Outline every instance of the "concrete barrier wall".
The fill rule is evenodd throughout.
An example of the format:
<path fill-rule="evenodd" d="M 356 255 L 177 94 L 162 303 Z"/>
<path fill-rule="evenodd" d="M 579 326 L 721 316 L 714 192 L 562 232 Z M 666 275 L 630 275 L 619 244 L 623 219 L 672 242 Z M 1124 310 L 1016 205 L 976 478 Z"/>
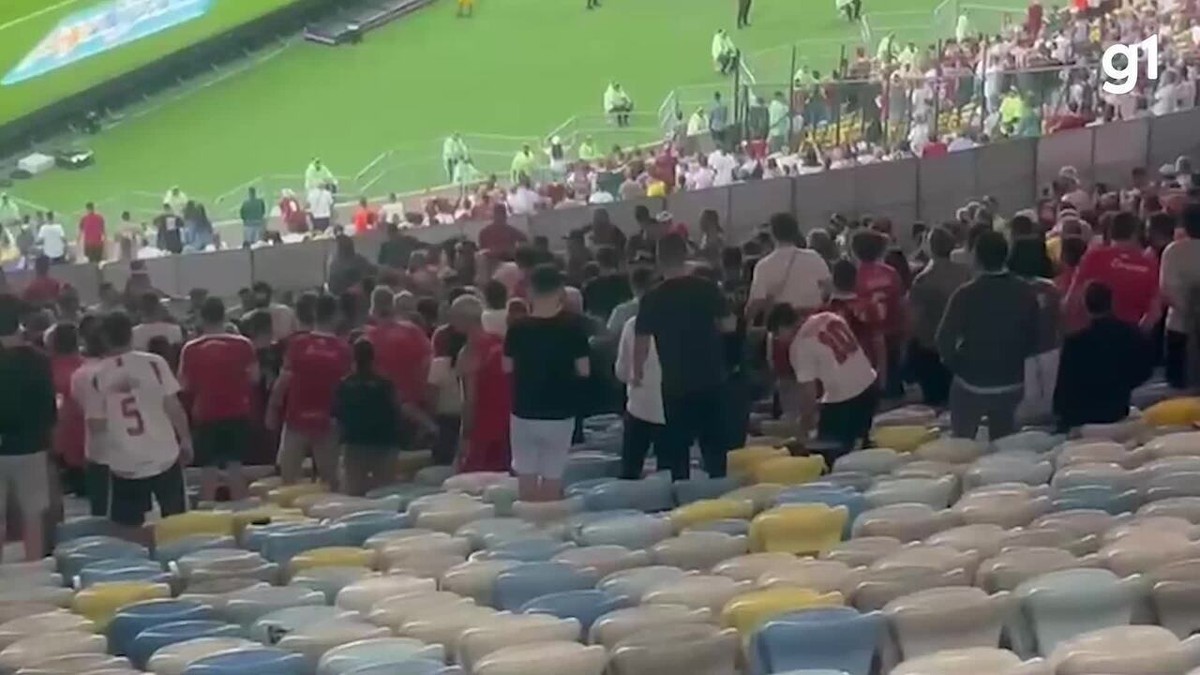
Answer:
<path fill-rule="evenodd" d="M 806 230 L 826 224 L 832 214 L 886 216 L 893 220 L 902 242 L 915 219 L 935 224 L 953 217 L 954 210 L 969 200 L 992 195 L 1006 213 L 1033 206 L 1040 190 L 1049 184 L 1063 166 L 1073 166 L 1086 181 L 1103 181 L 1115 186 L 1125 184 L 1133 167 L 1146 166 L 1153 170 L 1183 154 L 1200 157 L 1200 108 L 1163 117 L 1138 119 L 1044 136 L 1005 141 L 939 158 L 905 160 L 672 195 L 665 199 L 647 199 L 549 211 L 511 221 L 531 237 L 546 236 L 552 248 L 561 249 L 567 233 L 589 224 L 597 207 L 606 209 L 614 223 L 628 234 L 637 231 L 633 210 L 643 204 L 654 214 L 667 209 L 697 237 L 700 214 L 709 209 L 717 212 L 731 242 L 748 240 L 773 213 L 791 210 Z M 233 297 L 239 289 L 263 280 L 280 290 L 306 290 L 324 285 L 333 241 L 321 240 L 247 251 L 239 249 L 145 260 L 154 287 L 176 296 L 184 296 L 191 288 L 204 287 L 223 297 Z M 108 263 L 99 268 L 85 263 L 52 267 L 52 276 L 79 289 L 85 303 L 95 303 L 102 281 L 123 289 L 129 276 L 129 263 Z M 466 222 L 409 231 L 426 243 L 437 244 L 456 237 L 477 238 L 484 222 Z M 374 262 L 383 239 L 377 233 L 356 239 L 356 250 Z M 29 279 L 28 272 L 10 273 L 9 285 L 20 290 Z"/>

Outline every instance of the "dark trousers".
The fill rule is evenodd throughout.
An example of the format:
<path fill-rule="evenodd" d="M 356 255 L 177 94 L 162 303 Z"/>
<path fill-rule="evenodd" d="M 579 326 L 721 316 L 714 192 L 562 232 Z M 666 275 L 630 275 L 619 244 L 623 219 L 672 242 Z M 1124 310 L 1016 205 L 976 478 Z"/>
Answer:
<path fill-rule="evenodd" d="M 954 437 L 972 439 L 976 437 L 981 423 L 986 417 L 990 441 L 994 441 L 1012 434 L 1017 430 L 1016 419 L 1016 410 L 1024 394 L 1023 387 L 1001 393 L 981 393 L 969 390 L 959 381 L 954 381 L 951 387 L 949 404 L 951 416 L 952 433 Z"/>
<path fill-rule="evenodd" d="M 879 399 L 878 385 L 873 384 L 855 397 L 842 402 L 821 404 L 817 438 L 829 449 L 823 452 L 829 467 L 839 457 L 856 449 L 859 443 L 867 441 Z"/>
<path fill-rule="evenodd" d="M 660 447 L 664 426 L 643 420 L 626 412 L 624 418 L 624 431 L 621 458 L 621 479 L 636 480 L 642 478 L 644 469 L 645 460 L 652 444 L 661 461 L 661 452 Z"/>
<path fill-rule="evenodd" d="M 747 377 L 743 374 L 737 374 L 732 376 L 726 384 L 726 394 L 723 402 L 722 409 L 724 415 L 725 445 L 727 449 L 731 449 L 744 447 L 749 433 L 749 417 L 753 398 L 750 391 L 750 384 Z"/>
<path fill-rule="evenodd" d="M 752 0 L 738 0 L 737 26 L 738 28 L 750 26 L 749 15 L 751 10 Z"/>
<path fill-rule="evenodd" d="M 1188 385 L 1188 369 L 1187 356 L 1188 340 L 1187 333 L 1168 330 L 1165 333 L 1164 368 L 1166 380 L 1171 387 L 1184 390 Z"/>
<path fill-rule="evenodd" d="M 459 446 L 461 422 L 461 417 L 456 414 L 438 414 L 435 419 L 438 426 L 438 435 L 433 447 L 432 459 L 433 465 L 444 466 L 453 465 L 458 452 Z"/>
<path fill-rule="evenodd" d="M 660 468 L 669 469 L 673 480 L 684 480 L 690 477 L 690 447 L 694 441 L 699 443 L 704 468 L 710 477 L 718 478 L 726 476 L 726 447 L 722 408 L 722 388 L 718 387 L 711 390 L 678 394 L 664 395 L 664 409 L 666 421 L 661 444 L 656 445 Z"/>
<path fill-rule="evenodd" d="M 109 470 L 106 465 L 88 461 L 85 470 L 85 488 L 90 509 L 90 516 L 107 516 L 109 512 L 109 497 L 110 479 Z"/>
<path fill-rule="evenodd" d="M 914 343 L 911 349 L 909 357 L 909 366 L 922 391 L 923 398 L 926 405 L 937 407 L 944 406 L 948 401 L 952 375 L 941 362 L 940 357 L 936 350 Z"/>

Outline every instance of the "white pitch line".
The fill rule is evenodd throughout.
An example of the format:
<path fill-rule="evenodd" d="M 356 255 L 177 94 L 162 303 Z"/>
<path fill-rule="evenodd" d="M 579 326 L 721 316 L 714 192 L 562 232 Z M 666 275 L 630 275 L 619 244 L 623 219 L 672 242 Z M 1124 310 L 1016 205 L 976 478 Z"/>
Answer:
<path fill-rule="evenodd" d="M 33 12 L 20 18 L 14 19 L 0 25 L 0 32 L 22 24 L 30 20 L 78 2 L 78 0 L 61 0 L 61 1 Z"/>

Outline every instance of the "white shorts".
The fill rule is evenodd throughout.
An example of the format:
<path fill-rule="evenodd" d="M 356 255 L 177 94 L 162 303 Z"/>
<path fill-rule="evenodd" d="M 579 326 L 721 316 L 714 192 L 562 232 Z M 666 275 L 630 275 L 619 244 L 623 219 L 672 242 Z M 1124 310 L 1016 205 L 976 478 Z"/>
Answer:
<path fill-rule="evenodd" d="M 22 518 L 27 521 L 40 518 L 50 505 L 50 492 L 48 458 L 46 452 L 37 452 L 33 454 L 0 456 L 0 525 L 5 521 L 6 509 L 10 494 L 15 496 L 17 505 L 21 512 Z"/>
<path fill-rule="evenodd" d="M 512 416 L 510 424 L 510 439 L 513 471 L 519 475 L 534 475 L 553 480 L 561 479 L 566 467 L 575 425 L 575 419 L 556 420 L 526 419 Z"/>

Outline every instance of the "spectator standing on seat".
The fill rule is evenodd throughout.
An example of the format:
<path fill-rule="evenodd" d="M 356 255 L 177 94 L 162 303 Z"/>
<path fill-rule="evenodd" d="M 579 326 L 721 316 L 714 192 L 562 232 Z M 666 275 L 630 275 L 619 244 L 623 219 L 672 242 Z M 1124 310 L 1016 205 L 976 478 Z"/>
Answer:
<path fill-rule="evenodd" d="M 1144 334 L 1137 328 L 1114 317 L 1112 313 L 1113 293 L 1107 286 L 1100 282 L 1092 282 L 1084 292 L 1084 302 L 1090 318 L 1089 325 L 1077 333 L 1067 337 L 1063 344 L 1053 397 L 1053 408 L 1061 429 L 1066 430 L 1088 424 L 1112 424 L 1125 419 L 1129 414 L 1132 391 L 1151 377 L 1153 366 L 1151 347 Z"/>
<path fill-rule="evenodd" d="M 107 241 L 105 218 L 96 211 L 95 205 L 90 202 L 85 205 L 85 213 L 79 221 L 79 249 L 87 261 L 96 264 L 104 260 Z"/>
<path fill-rule="evenodd" d="M 510 375 L 505 372 L 505 338 L 484 330 L 480 319 L 482 307 L 475 296 L 463 295 L 454 300 L 450 308 L 450 314 L 458 332 L 466 335 L 466 342 L 454 367 L 457 377 L 461 380 L 463 397 L 462 405 L 461 436 L 457 466 L 459 471 L 509 471 L 513 465 L 510 443 L 513 393 Z"/>
<path fill-rule="evenodd" d="M 802 247 L 803 240 L 796 217 L 786 213 L 778 213 L 771 217 L 769 225 L 775 249 L 755 264 L 746 309 L 746 316 L 751 319 L 760 313 L 768 311 L 776 304 L 788 304 L 803 313 L 812 312 L 824 304 L 824 296 L 828 293 L 831 277 L 829 266 L 817 252 Z"/>
<path fill-rule="evenodd" d="M 389 380 L 374 370 L 375 347 L 367 339 L 359 339 L 353 346 L 355 369 L 339 385 L 335 394 L 332 415 L 337 424 L 344 455 L 346 493 L 353 496 L 363 496 L 371 490 L 388 484 L 396 479 L 399 448 L 399 403 L 396 397 L 396 389 Z"/>
<path fill-rule="evenodd" d="M 46 212 L 46 220 L 37 231 L 36 244 L 40 247 L 42 254 L 50 259 L 51 264 L 60 264 L 67 261 L 67 239 L 65 231 L 61 223 L 59 223 L 53 212 Z"/>
<path fill-rule="evenodd" d="M 1062 342 L 1061 295 L 1053 281 L 1040 275 L 1049 271 L 1050 266 L 1045 249 L 1045 242 L 1039 237 L 1014 237 L 1008 261 L 1008 269 L 1017 277 L 1025 280 L 1035 292 L 1039 308 L 1037 345 L 1035 353 L 1026 361 L 1025 374 L 1025 393 L 1018 411 L 1018 421 L 1024 424 L 1042 423 L 1052 416 L 1053 393 Z M 1013 225 L 1017 225 L 1023 218 L 1013 218 Z"/>
<path fill-rule="evenodd" d="M 633 383 L 633 364 L 635 348 L 635 329 L 637 311 L 636 305 L 619 329 L 618 349 L 614 370 L 617 379 L 626 385 L 626 401 L 623 438 L 621 456 L 621 479 L 633 480 L 642 478 L 646 456 L 652 446 L 658 451 L 665 425 L 662 386 L 662 370 L 653 337 L 651 336 L 641 381 L 636 387 Z M 637 272 L 649 272 L 644 268 L 635 269 L 634 281 L 638 281 Z M 638 293 L 639 297 L 646 291 L 643 286 Z"/>
<path fill-rule="evenodd" d="M 50 447 L 56 420 L 55 390 L 50 361 L 43 352 L 25 343 L 20 330 L 21 300 L 8 294 L 0 296 L 0 523 L 6 522 L 3 516 L 6 505 L 14 500 L 20 510 L 26 561 L 39 560 L 46 554 L 43 515 L 49 507 L 50 478 L 47 451 Z"/>
<path fill-rule="evenodd" d="M 562 481 L 577 416 L 581 409 L 585 381 L 590 375 L 588 335 L 582 319 L 566 309 L 563 275 L 553 266 L 545 263 L 534 269 L 530 277 L 530 315 L 510 326 L 504 342 L 504 369 L 512 375 L 512 414 L 511 425 L 512 467 L 518 478 L 520 499 L 527 501 L 549 501 L 561 499 Z"/>
<path fill-rule="evenodd" d="M 245 246 L 251 246 L 262 240 L 266 231 L 266 219 L 267 211 L 265 202 L 258 194 L 256 188 L 250 186 L 246 200 L 241 204 L 240 215 L 243 225 L 243 241 Z"/>
<path fill-rule="evenodd" d="M 943 363 L 937 350 L 936 333 L 950 299 L 956 290 L 972 278 L 970 266 L 950 259 L 955 245 L 954 236 L 945 228 L 937 227 L 929 235 L 930 262 L 915 278 L 908 297 L 908 306 L 915 339 L 908 359 L 927 405 L 938 407 L 945 405 L 948 400 L 952 376 Z"/>
<path fill-rule="evenodd" d="M 313 230 L 319 233 L 323 233 L 329 229 L 332 223 L 334 203 L 334 195 L 329 185 L 322 183 L 309 189 L 307 194 L 308 210 Z"/>
<path fill-rule="evenodd" d="M 101 319 L 101 331 L 109 352 L 91 374 L 89 392 L 84 400 L 85 417 L 90 430 L 104 436 L 105 458 L 111 475 L 109 516 L 127 538 L 149 545 L 154 534 L 144 529 L 145 514 L 153 498 L 158 504 L 161 515 L 167 517 L 187 511 L 183 467 L 192 460 L 192 441 L 187 415 L 178 398 L 180 387 L 167 362 L 159 356 L 132 350 L 132 321 L 124 312 L 114 312 Z"/>
<path fill-rule="evenodd" d="M 338 469 L 339 454 L 336 435 L 331 416 L 335 392 L 342 379 L 351 371 L 353 359 L 350 346 L 335 334 L 338 312 L 337 299 L 325 293 L 315 300 L 313 331 L 295 334 L 289 340 L 282 371 L 272 391 L 268 406 L 267 425 L 269 429 L 282 429 L 278 461 L 283 482 L 288 485 L 300 482 L 303 460 L 311 453 L 319 478 L 336 491 L 339 485 Z"/>
<path fill-rule="evenodd" d="M 1184 208 L 1181 218 L 1185 238 L 1176 240 L 1167 246 L 1162 255 L 1160 274 L 1160 286 L 1162 295 L 1167 306 L 1165 368 L 1168 382 L 1175 388 L 1185 388 L 1190 384 L 1188 380 L 1189 365 L 1187 361 L 1189 329 L 1199 317 L 1191 316 L 1190 297 L 1200 289 L 1200 205 L 1193 203 Z"/>
<path fill-rule="evenodd" d="M 180 353 L 179 376 L 180 385 L 190 396 L 197 465 L 202 466 L 201 500 L 215 501 L 219 484 L 219 469 L 226 470 L 230 500 L 237 501 L 246 497 L 248 487 L 241 469 L 251 450 L 253 431 L 251 417 L 253 410 L 253 389 L 260 377 L 257 354 L 253 344 L 245 337 L 228 332 L 225 306 L 221 298 L 209 297 L 201 308 L 202 331 L 200 336 L 187 342 Z"/>
<path fill-rule="evenodd" d="M 687 265 L 688 243 L 681 235 L 671 234 L 661 239 L 657 256 L 659 269 L 664 280 L 641 298 L 635 325 L 634 354 L 630 384 L 636 388 L 643 385 L 652 337 L 662 368 L 662 390 L 665 424 L 660 444 L 656 445 L 661 467 L 669 469 L 674 480 L 688 479 L 690 472 L 689 450 L 694 440 L 699 442 L 705 470 L 712 477 L 723 477 L 726 472 L 726 431 L 721 408 L 727 373 L 723 334 L 735 330 L 736 323 L 718 285 L 709 279 L 691 274 Z"/>
<path fill-rule="evenodd" d="M 989 230 L 980 234 L 974 249 L 979 276 L 962 286 L 951 296 L 936 335 L 936 341 L 942 361 L 953 375 L 949 397 L 952 431 L 955 437 L 975 439 L 982 420 L 987 417 L 989 439 L 995 440 L 1013 433 L 1016 429 L 1015 412 L 1023 394 L 1025 360 L 1036 352 L 1038 339 L 1038 304 L 1036 294 L 1027 282 L 1010 273 L 1005 266 L 1009 245 L 1002 234 Z"/>

